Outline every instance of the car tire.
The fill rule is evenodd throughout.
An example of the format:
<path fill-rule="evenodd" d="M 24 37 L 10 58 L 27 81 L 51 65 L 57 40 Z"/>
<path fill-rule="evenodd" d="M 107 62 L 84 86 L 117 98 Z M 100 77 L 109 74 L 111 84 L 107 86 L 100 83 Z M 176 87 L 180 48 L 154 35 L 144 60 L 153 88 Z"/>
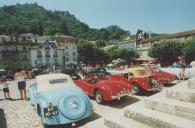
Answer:
<path fill-rule="evenodd" d="M 96 90 L 95 93 L 95 99 L 98 104 L 102 104 L 104 101 L 103 97 L 100 90 Z"/>
<path fill-rule="evenodd" d="M 133 87 L 134 85 L 135 93 L 133 94 L 141 94 L 142 90 L 139 84 L 140 83 L 132 83 Z"/>

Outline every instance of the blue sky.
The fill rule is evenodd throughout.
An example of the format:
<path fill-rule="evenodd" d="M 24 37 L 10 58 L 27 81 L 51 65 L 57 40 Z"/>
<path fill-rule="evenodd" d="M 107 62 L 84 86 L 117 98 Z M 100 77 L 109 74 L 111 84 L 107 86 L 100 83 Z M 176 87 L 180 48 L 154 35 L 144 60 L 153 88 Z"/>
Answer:
<path fill-rule="evenodd" d="M 195 29 L 195 0 L 0 0 L 0 6 L 7 5 L 12 5 L 18 3 L 22 4 L 23 3 L 32 3 L 36 2 L 47 9 L 52 10 L 61 10 L 68 11 L 73 14 L 81 21 L 87 24 L 93 28 L 99 28 L 106 27 L 110 25 L 118 25 L 124 29 L 129 31 L 134 35 L 138 29 L 160 33 L 171 33 L 183 31 L 188 30 Z"/>

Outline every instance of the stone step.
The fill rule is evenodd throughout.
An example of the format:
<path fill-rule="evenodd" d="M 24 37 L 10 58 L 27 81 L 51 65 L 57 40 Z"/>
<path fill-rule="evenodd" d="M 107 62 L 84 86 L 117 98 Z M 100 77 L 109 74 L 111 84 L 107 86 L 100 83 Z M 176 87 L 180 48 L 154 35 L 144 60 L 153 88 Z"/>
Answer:
<path fill-rule="evenodd" d="M 188 119 L 193 120 L 195 121 L 195 104 L 193 103 L 181 101 L 168 98 L 164 97 L 163 98 L 163 94 L 162 96 L 154 96 L 146 98 L 145 98 L 144 102 L 145 100 L 145 107 L 149 108 L 150 109 L 159 111 L 167 113 L 178 116 L 183 117 Z"/>
<path fill-rule="evenodd" d="M 108 128 L 108 127 L 104 125 L 104 118 L 100 118 L 96 120 L 88 123 L 81 127 L 78 128 Z"/>
<path fill-rule="evenodd" d="M 167 88 L 166 91 L 166 97 L 169 98 L 175 99 L 179 100 L 184 101 L 195 103 L 195 89 L 190 89 L 188 86 L 188 81 L 183 81 L 185 82 L 182 82 L 170 88 Z"/>
<path fill-rule="evenodd" d="M 150 110 L 152 109 L 145 108 L 144 103 L 143 101 L 142 101 L 138 103 L 134 105 L 134 103 L 132 106 L 128 106 L 125 111 L 125 116 L 131 119 L 133 119 L 142 123 L 144 123 L 152 127 L 157 128 L 195 128 L 195 121 L 194 121 L 180 117 L 176 116 L 161 112 L 154 110 Z"/>
<path fill-rule="evenodd" d="M 108 127 L 109 128 L 153 128 L 147 125 L 136 121 L 132 119 L 127 119 L 129 118 L 124 117 L 124 111 L 121 111 L 120 113 L 113 115 L 109 117 L 104 117 L 104 125 Z"/>
<path fill-rule="evenodd" d="M 195 77 L 194 77 L 188 80 L 188 87 L 191 89 L 195 89 Z"/>

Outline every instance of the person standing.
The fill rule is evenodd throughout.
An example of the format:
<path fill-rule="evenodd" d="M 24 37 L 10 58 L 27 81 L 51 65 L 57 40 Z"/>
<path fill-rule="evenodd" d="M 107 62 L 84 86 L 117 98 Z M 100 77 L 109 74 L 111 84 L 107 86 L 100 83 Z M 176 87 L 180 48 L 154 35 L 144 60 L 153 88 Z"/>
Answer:
<path fill-rule="evenodd" d="M 8 85 L 7 80 L 5 76 L 1 76 L 3 77 L 0 79 L 0 86 L 3 86 L 3 90 L 5 99 L 7 99 L 11 100 L 12 98 L 10 96 Z"/>
<path fill-rule="evenodd" d="M 16 79 L 18 83 L 18 88 L 20 92 L 20 95 L 21 99 L 27 98 L 26 97 L 26 83 L 25 78 L 26 80 L 26 75 L 24 71 L 18 70 L 15 74 L 14 79 L 15 77 L 15 81 Z"/>
<path fill-rule="evenodd" d="M 178 59 L 179 59 L 179 63 L 181 70 L 180 69 L 180 73 L 179 76 L 180 74 L 179 80 L 185 80 L 185 72 L 186 64 L 185 60 L 183 56 L 179 56 Z"/>

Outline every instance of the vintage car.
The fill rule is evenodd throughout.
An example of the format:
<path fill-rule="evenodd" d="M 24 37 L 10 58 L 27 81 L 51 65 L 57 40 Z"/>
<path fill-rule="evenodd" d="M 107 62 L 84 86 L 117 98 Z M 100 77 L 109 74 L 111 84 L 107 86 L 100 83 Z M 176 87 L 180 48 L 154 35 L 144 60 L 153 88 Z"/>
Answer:
<path fill-rule="evenodd" d="M 153 77 L 152 77 L 150 72 L 144 68 L 130 68 L 125 70 L 124 70 L 114 75 L 117 75 L 122 76 L 128 80 L 130 84 L 132 84 L 136 90 L 137 94 L 140 94 L 144 92 L 145 91 L 159 91 L 163 89 L 163 88 L 162 84 L 158 83 L 158 81 Z"/>
<path fill-rule="evenodd" d="M 56 74 L 51 74 L 41 75 L 37 76 L 35 82 L 31 84 L 28 90 L 31 104 L 34 105 L 35 108 L 38 114 L 42 119 L 42 121 L 45 126 L 50 125 L 57 125 L 62 124 L 75 123 L 75 122 L 83 119 L 90 116 L 92 113 L 92 104 L 90 100 L 86 94 L 79 88 L 76 86 L 70 76 L 68 75 L 58 73 Z"/>
<path fill-rule="evenodd" d="M 177 79 L 177 76 L 175 74 L 171 73 L 165 72 L 160 69 L 155 68 L 151 67 L 146 67 L 146 68 L 150 73 L 151 71 L 151 75 L 160 83 L 163 84 L 167 84 Z"/>
<path fill-rule="evenodd" d="M 126 80 L 124 79 L 116 80 L 115 78 L 111 78 L 114 76 L 105 76 L 107 77 L 102 76 L 100 77 L 94 76 L 90 77 L 86 77 L 85 79 L 81 80 L 76 80 L 74 81 L 76 85 L 82 89 L 87 94 L 92 97 L 94 97 L 97 103 L 102 103 L 105 101 L 110 101 L 116 99 L 120 100 L 121 97 L 129 96 L 133 94 L 135 90 L 134 90 L 133 86 Z"/>
<path fill-rule="evenodd" d="M 175 74 L 179 79 L 180 75 L 182 69 L 180 68 L 166 67 L 164 68 L 158 68 L 161 70 L 165 72 L 166 72 L 170 73 Z M 185 77 L 186 79 L 190 78 L 195 77 L 195 68 L 185 68 Z"/>

